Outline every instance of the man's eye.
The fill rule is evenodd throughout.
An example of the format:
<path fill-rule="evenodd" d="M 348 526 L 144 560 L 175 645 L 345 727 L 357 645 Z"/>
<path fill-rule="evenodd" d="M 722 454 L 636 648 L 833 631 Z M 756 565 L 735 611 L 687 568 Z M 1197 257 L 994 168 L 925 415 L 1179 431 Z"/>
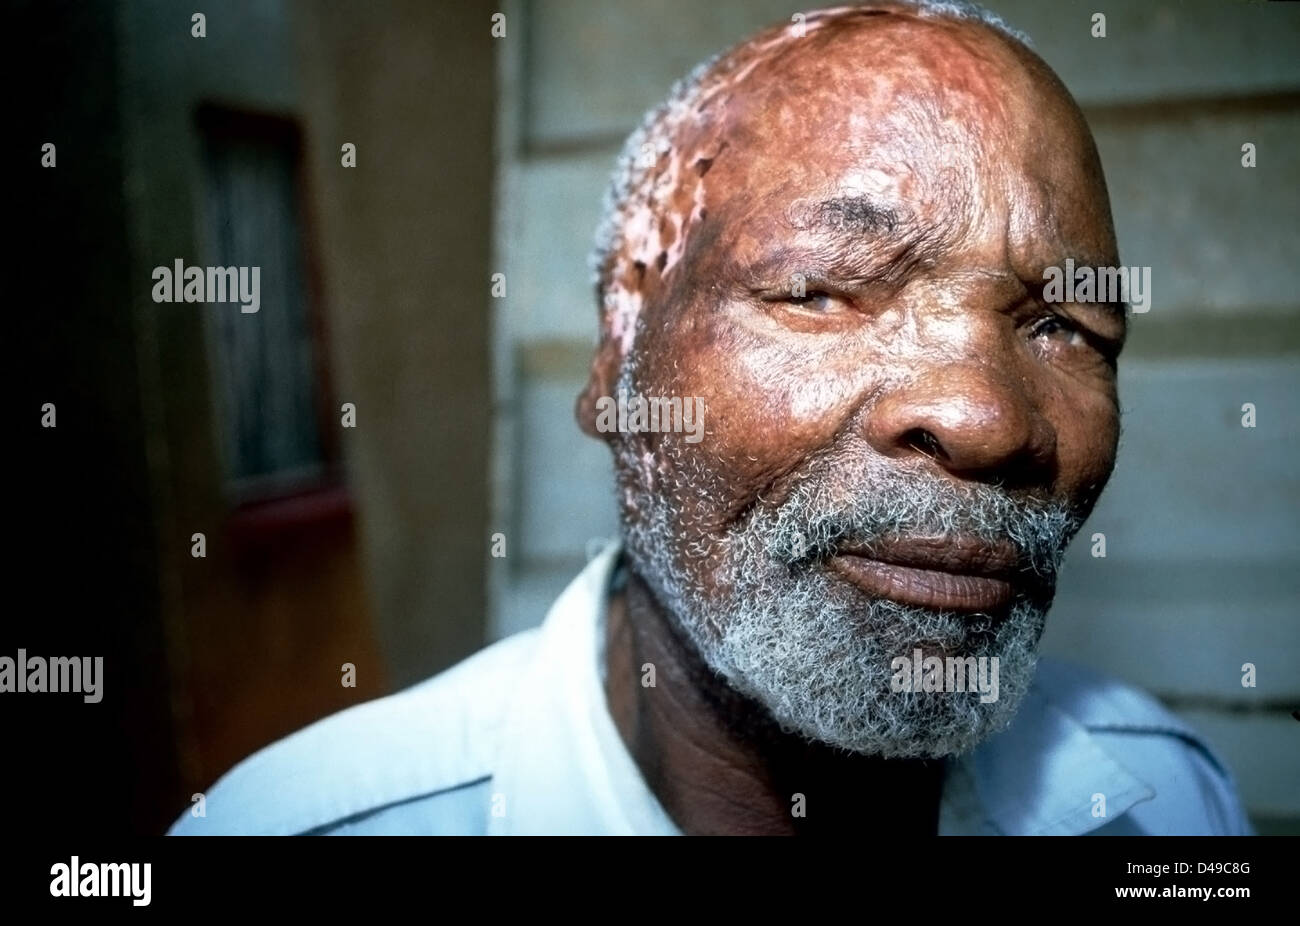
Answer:
<path fill-rule="evenodd" d="M 813 290 L 801 295 L 792 294 L 784 298 L 785 302 L 816 311 L 828 311 L 831 307 L 833 299 L 827 292 Z"/>
<path fill-rule="evenodd" d="M 1032 337 L 1054 337 L 1062 341 L 1069 346 L 1084 346 L 1087 342 L 1077 324 L 1062 316 L 1053 314 L 1045 316 L 1033 324 L 1030 333 Z"/>

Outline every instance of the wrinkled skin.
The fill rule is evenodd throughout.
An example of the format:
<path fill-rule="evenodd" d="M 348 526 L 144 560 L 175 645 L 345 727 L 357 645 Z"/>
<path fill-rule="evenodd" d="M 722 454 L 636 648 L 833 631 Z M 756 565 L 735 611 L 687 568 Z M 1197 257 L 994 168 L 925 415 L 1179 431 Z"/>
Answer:
<path fill-rule="evenodd" d="M 657 169 L 677 172 L 653 235 L 630 242 L 614 263 L 614 288 L 631 310 L 618 323 L 637 325 L 635 340 L 607 325 L 576 414 L 587 433 L 611 441 L 595 429 L 595 399 L 614 393 L 625 350 L 634 351 L 637 390 L 647 395 L 702 396 L 706 403 L 704 442 L 666 452 L 681 435 L 644 434 L 643 479 L 660 492 L 686 492 L 673 461 L 692 459 L 695 501 L 703 492 L 713 503 L 681 548 L 738 520 L 752 505 L 779 503 L 800 463 L 849 436 L 896 463 L 1091 507 L 1113 468 L 1119 428 L 1115 362 L 1125 335 L 1124 314 L 1101 304 L 1042 304 L 1043 268 L 1064 263 L 1119 264 L 1102 171 L 1086 124 L 1068 93 L 1040 60 L 985 26 L 893 14 L 813 17 L 803 38 L 785 27 L 767 32 L 732 53 L 700 116 L 687 124 Z M 762 712 L 710 677 L 635 574 L 609 609 L 607 694 L 617 727 L 662 803 L 684 831 L 767 833 L 840 826 L 859 834 L 881 828 L 935 830 L 942 763 L 849 756 L 736 719 Z M 805 793 L 824 813 L 791 819 L 792 793 Z M 812 203 L 828 200 L 841 227 L 818 224 Z M 640 687 L 640 665 L 656 663 L 657 687 Z M 713 565 L 699 556 L 696 579 L 707 590 Z M 795 272 L 808 278 L 804 297 L 790 295 Z"/>

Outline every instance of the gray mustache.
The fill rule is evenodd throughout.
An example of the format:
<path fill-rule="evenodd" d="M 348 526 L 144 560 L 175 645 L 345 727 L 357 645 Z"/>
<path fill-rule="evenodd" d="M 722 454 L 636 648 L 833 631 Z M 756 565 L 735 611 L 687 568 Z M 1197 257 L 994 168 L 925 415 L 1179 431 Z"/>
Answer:
<path fill-rule="evenodd" d="M 831 556 L 840 545 L 869 545 L 909 538 L 963 536 L 986 542 L 1008 542 L 1015 548 L 1023 568 L 1049 580 L 1055 577 L 1068 544 L 1083 524 L 1082 515 L 1065 501 L 1019 498 L 988 484 L 960 486 L 936 476 L 897 474 L 875 467 L 867 477 L 847 483 L 822 475 L 803 481 L 774 513 L 756 514 L 753 528 L 765 537 L 769 553 L 790 567 Z"/>

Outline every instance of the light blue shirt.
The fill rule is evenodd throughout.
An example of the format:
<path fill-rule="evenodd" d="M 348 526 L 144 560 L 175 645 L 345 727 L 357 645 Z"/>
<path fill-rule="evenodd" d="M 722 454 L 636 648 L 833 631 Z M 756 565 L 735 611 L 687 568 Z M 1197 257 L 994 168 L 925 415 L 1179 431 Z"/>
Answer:
<path fill-rule="evenodd" d="M 239 764 L 205 794 L 204 817 L 187 810 L 169 831 L 175 835 L 234 834 L 680 834 L 641 775 L 609 716 L 603 688 L 605 604 L 619 549 L 613 545 L 592 561 L 555 602 L 542 626 L 494 644 L 456 666 L 407 690 L 342 711 L 265 748 Z M 940 806 L 940 834 L 1250 834 L 1229 773 L 1198 735 L 1147 695 L 1129 686 L 1046 658 L 1012 725 L 963 757 L 949 760 Z"/>

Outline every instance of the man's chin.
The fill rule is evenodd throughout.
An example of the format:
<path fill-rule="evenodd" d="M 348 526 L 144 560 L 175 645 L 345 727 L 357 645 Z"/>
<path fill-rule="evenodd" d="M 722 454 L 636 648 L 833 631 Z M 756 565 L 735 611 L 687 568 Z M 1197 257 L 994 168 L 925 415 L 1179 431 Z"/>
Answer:
<path fill-rule="evenodd" d="M 783 732 L 825 746 L 862 756 L 886 759 L 941 759 L 968 754 L 986 740 L 1010 726 L 1028 687 L 1027 683 L 1022 690 L 1006 693 L 996 703 L 968 705 L 967 709 L 957 709 L 942 699 L 928 701 L 929 706 L 911 710 L 877 710 L 877 723 L 861 723 L 861 717 L 837 721 L 834 712 L 818 718 L 792 715 L 781 710 L 781 702 L 771 703 L 753 693 L 748 696 L 759 703 Z"/>
<path fill-rule="evenodd" d="M 1032 682 L 1045 612 L 1023 599 L 1005 615 L 962 615 L 927 611 L 879 601 L 864 610 L 856 596 L 847 596 L 828 610 L 799 611 L 797 597 L 780 605 L 732 612 L 733 622 L 722 629 L 722 639 L 701 640 L 698 626 L 692 635 L 705 662 L 748 700 L 759 706 L 784 733 L 857 754 L 885 758 L 941 758 L 965 754 L 1009 725 Z"/>
<path fill-rule="evenodd" d="M 699 562 L 674 557 L 676 524 L 665 520 L 661 529 L 630 530 L 627 552 L 679 636 L 688 641 L 708 675 L 722 678 L 744 701 L 718 707 L 739 736 L 768 736 L 775 730 L 857 754 L 887 758 L 939 758 L 967 753 L 1010 722 L 1032 679 L 1038 641 L 1045 621 L 1046 603 L 1019 590 L 1006 614 L 933 609 L 876 597 L 814 559 L 786 564 L 765 552 L 782 547 L 771 538 L 777 531 L 763 530 L 753 542 L 730 549 L 724 565 L 702 576 Z M 946 670 L 939 690 L 927 685 L 925 660 L 934 657 L 945 664 L 955 658 L 985 660 L 985 691 L 979 691 L 979 665 L 972 683 L 959 690 L 948 684 Z M 896 661 L 919 657 L 922 667 L 908 672 L 910 686 L 900 691 Z M 997 659 L 996 689 L 993 685 L 991 659 Z"/>

